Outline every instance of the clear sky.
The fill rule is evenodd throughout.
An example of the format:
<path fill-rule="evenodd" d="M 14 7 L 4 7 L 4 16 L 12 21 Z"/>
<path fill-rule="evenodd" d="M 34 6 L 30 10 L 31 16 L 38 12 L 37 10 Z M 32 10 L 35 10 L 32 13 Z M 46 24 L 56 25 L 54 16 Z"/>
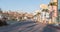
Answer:
<path fill-rule="evenodd" d="M 40 8 L 40 6 L 39 8 L 40 4 L 47 4 L 51 1 L 49 0 L 0 0 L 0 8 L 2 8 L 2 10 L 22 10 L 26 12 L 27 10 L 27 12 L 31 12 L 35 10 L 39 10 Z"/>

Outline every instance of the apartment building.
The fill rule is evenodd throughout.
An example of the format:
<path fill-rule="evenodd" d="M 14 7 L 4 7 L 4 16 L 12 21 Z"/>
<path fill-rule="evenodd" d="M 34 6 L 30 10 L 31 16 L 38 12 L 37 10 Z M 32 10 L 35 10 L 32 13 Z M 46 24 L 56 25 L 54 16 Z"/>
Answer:
<path fill-rule="evenodd" d="M 52 13 L 52 22 L 56 22 L 57 16 L 57 11 L 58 13 L 57 8 L 57 2 L 58 4 L 57 0 L 50 0 L 49 7 L 49 12 Z"/>

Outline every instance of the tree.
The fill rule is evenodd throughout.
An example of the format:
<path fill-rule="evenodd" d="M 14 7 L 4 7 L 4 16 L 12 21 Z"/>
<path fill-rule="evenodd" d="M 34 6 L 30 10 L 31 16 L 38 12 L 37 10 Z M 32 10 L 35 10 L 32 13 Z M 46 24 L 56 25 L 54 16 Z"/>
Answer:
<path fill-rule="evenodd" d="M 2 9 L 0 7 L 0 13 L 2 13 Z"/>
<path fill-rule="evenodd" d="M 57 2 L 50 2 L 48 6 L 50 5 L 53 6 L 57 6 Z"/>
<path fill-rule="evenodd" d="M 48 9 L 43 9 L 42 11 L 46 12 L 50 11 Z"/>
<path fill-rule="evenodd" d="M 36 10 L 35 14 L 36 13 L 35 17 L 36 16 L 37 17 L 37 21 L 40 21 L 40 17 L 41 13 L 40 10 Z"/>

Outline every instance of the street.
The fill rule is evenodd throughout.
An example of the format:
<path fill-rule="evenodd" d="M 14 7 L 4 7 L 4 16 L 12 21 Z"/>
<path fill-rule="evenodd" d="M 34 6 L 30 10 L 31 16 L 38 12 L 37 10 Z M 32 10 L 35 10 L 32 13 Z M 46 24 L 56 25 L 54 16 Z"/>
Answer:
<path fill-rule="evenodd" d="M 5 26 L 0 27 L 0 32 L 60 32 L 60 29 L 53 28 L 48 26 L 48 25 L 40 23 L 39 23 L 32 21 L 21 21 L 23 22 L 18 22 L 11 25 Z"/>

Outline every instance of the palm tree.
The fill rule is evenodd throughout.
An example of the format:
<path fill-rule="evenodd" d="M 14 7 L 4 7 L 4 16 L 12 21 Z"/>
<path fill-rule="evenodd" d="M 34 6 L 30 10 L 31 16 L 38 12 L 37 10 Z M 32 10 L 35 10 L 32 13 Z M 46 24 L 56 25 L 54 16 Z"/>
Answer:
<path fill-rule="evenodd" d="M 49 5 L 53 6 L 57 6 L 57 2 L 51 2 L 47 5 L 49 6 Z"/>
<path fill-rule="evenodd" d="M 35 16 L 37 17 L 37 21 L 40 21 L 40 16 L 41 12 L 40 14 L 39 10 Z"/>
<path fill-rule="evenodd" d="M 42 11 L 46 12 L 50 11 L 48 9 L 43 9 Z"/>

